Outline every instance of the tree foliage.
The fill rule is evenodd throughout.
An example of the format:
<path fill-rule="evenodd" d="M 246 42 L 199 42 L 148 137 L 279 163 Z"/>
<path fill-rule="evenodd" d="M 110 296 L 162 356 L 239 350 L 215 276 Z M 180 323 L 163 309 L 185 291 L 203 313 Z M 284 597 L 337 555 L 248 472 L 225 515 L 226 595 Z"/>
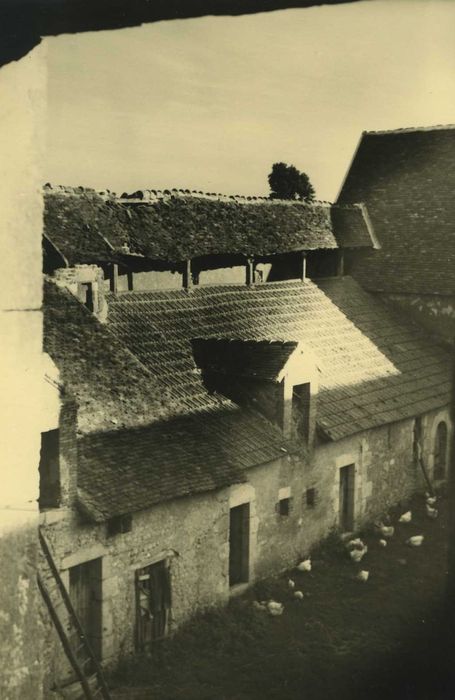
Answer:
<path fill-rule="evenodd" d="M 270 197 L 275 199 L 300 200 L 309 202 L 315 200 L 315 191 L 311 183 L 307 174 L 299 171 L 295 166 L 281 162 L 273 164 L 271 173 L 267 176 L 271 191 Z"/>

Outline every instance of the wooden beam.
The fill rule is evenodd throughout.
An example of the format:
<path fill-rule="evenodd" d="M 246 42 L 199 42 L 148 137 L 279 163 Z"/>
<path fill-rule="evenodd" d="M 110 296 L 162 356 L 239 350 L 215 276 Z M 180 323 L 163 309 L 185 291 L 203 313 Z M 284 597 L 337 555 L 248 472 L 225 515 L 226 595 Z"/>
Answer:
<path fill-rule="evenodd" d="M 254 286 L 255 281 L 254 280 L 254 262 L 253 258 L 249 257 L 246 262 L 246 285 L 252 287 L 250 286 Z"/>
<path fill-rule="evenodd" d="M 344 276 L 344 250 L 340 249 L 338 250 L 337 271 L 337 276 Z"/>
<path fill-rule="evenodd" d="M 184 261 L 183 272 L 182 283 L 183 287 L 186 291 L 190 291 L 192 287 L 193 283 L 191 268 L 191 259 L 187 259 L 189 260 Z"/>
<path fill-rule="evenodd" d="M 110 268 L 110 291 L 115 294 L 116 294 L 118 290 L 118 264 L 112 264 Z"/>
<path fill-rule="evenodd" d="M 303 251 L 301 255 L 301 281 L 304 282 L 306 281 L 307 273 L 306 275 L 307 267 L 307 255 L 306 251 Z"/>

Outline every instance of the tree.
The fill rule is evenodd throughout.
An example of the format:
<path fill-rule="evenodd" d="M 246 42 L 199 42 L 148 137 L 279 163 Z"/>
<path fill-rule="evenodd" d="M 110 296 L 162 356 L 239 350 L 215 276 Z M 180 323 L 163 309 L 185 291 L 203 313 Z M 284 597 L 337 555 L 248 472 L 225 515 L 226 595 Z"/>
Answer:
<path fill-rule="evenodd" d="M 271 189 L 270 198 L 278 199 L 313 201 L 315 197 L 315 191 L 311 183 L 307 174 L 299 171 L 292 165 L 281 162 L 273 164 L 271 173 L 268 176 L 268 181 Z"/>

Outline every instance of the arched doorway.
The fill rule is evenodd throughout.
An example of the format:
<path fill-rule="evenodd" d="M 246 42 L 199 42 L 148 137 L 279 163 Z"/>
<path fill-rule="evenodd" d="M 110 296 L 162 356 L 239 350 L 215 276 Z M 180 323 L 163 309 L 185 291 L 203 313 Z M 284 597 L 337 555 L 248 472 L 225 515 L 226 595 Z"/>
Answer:
<path fill-rule="evenodd" d="M 434 461 L 433 478 L 436 480 L 440 480 L 446 478 L 447 456 L 447 444 L 448 434 L 446 422 L 441 421 L 437 427 L 435 438 Z"/>

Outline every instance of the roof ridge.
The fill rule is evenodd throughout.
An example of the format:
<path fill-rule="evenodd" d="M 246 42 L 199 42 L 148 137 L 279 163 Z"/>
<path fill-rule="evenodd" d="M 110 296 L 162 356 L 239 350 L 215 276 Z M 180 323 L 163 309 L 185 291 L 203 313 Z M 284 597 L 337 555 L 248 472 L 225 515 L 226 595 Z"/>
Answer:
<path fill-rule="evenodd" d="M 361 135 L 378 135 L 399 134 L 403 133 L 426 132 L 448 130 L 455 130 L 455 124 L 440 124 L 436 125 L 422 126 L 405 127 L 401 127 L 396 129 L 376 130 L 364 130 Z"/>
<path fill-rule="evenodd" d="M 327 200 L 315 200 L 309 201 L 272 198 L 264 195 L 248 195 L 217 193 L 178 188 L 164 189 L 152 189 L 146 188 L 129 193 L 123 192 L 120 196 L 108 189 L 99 191 L 89 187 L 62 185 L 53 185 L 48 182 L 43 187 L 45 194 L 52 195 L 97 195 L 106 199 L 113 199 L 119 202 L 130 203 L 144 203 L 170 199 L 182 199 L 186 198 L 197 199 L 207 199 L 213 201 L 222 201 L 244 203 L 295 204 L 308 206 L 329 205 L 333 207 L 334 203 Z"/>

